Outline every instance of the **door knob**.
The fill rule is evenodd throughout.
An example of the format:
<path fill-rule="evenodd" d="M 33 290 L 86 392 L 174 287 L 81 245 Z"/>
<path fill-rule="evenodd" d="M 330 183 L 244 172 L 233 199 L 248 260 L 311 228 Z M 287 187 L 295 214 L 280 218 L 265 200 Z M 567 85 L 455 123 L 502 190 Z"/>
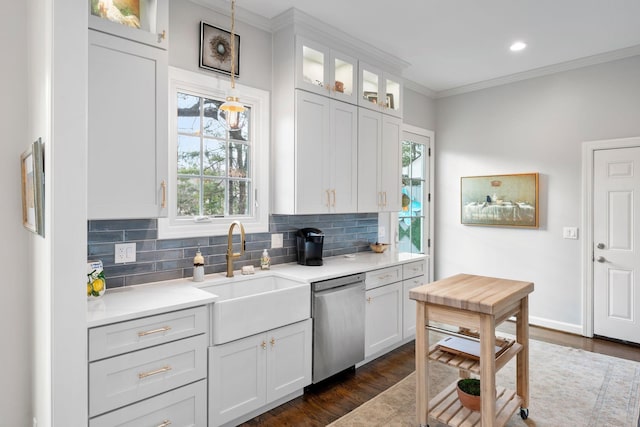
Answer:
<path fill-rule="evenodd" d="M 597 262 L 602 263 L 606 262 L 606 259 L 604 257 L 600 256 L 596 259 Z"/>
<path fill-rule="evenodd" d="M 597 246 L 598 249 L 603 249 L 605 248 L 605 244 L 603 243 L 598 243 Z"/>

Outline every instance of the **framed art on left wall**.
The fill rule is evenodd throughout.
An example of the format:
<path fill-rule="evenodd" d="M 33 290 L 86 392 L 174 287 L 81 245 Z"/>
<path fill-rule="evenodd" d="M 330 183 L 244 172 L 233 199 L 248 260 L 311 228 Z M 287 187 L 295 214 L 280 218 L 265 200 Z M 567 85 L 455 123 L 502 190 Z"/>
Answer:
<path fill-rule="evenodd" d="M 21 156 L 21 184 L 23 223 L 24 227 L 31 231 L 44 237 L 44 158 L 43 147 L 41 138 L 38 138 Z"/>

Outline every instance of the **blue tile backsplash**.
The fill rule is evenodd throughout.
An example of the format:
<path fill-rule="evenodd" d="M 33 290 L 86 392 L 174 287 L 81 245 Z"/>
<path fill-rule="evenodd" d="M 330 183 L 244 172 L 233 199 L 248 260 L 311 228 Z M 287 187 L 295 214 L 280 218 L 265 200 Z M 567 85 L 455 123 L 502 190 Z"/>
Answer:
<path fill-rule="evenodd" d="M 193 258 L 198 247 L 205 258 L 205 274 L 226 271 L 226 262 L 227 236 L 218 236 L 178 239 L 157 239 L 157 219 L 134 219 L 130 220 L 92 220 L 88 222 L 88 260 L 103 260 L 107 288 L 112 288 L 180 278 L 193 277 Z M 324 231 L 323 257 L 327 257 L 370 250 L 369 243 L 376 241 L 378 228 L 378 213 L 360 214 L 291 215 L 270 215 L 269 233 L 254 233 L 246 235 L 246 253 L 234 261 L 234 269 L 237 270 L 246 265 L 259 266 L 259 260 L 263 249 L 268 248 L 272 264 L 296 262 L 296 248 L 295 233 L 299 228 L 314 227 Z M 136 242 L 136 263 L 114 264 L 114 244 Z M 271 233 L 283 233 L 284 248 L 271 249 Z M 239 236 L 236 232 L 233 239 L 238 249 Z"/>

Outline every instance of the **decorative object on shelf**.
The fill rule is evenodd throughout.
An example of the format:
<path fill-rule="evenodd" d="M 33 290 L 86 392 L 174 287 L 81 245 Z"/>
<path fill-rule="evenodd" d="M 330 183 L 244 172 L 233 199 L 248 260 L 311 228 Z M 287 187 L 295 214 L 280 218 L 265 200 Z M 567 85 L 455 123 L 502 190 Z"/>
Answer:
<path fill-rule="evenodd" d="M 334 87 L 336 92 L 343 93 L 344 93 L 344 83 L 336 80 L 335 82 L 335 86 Z"/>
<path fill-rule="evenodd" d="M 90 0 L 91 8 L 91 14 L 110 21 L 133 28 L 141 28 L 140 13 L 140 0 Z"/>
<path fill-rule="evenodd" d="M 524 173 L 505 175 L 461 177 L 461 223 L 465 225 L 475 225 L 532 228 L 539 228 L 539 173 Z"/>
<path fill-rule="evenodd" d="M 383 253 L 389 245 L 390 244 L 387 244 L 375 242 L 375 243 L 370 244 L 370 247 L 373 252 L 378 253 Z"/>
<path fill-rule="evenodd" d="M 201 253 L 199 247 L 193 261 L 194 264 L 193 279 L 194 282 L 202 282 L 204 279 L 204 258 Z"/>
<path fill-rule="evenodd" d="M 473 411 L 480 411 L 480 380 L 473 378 L 467 378 L 458 380 L 456 390 L 461 404 L 466 408 Z"/>
<path fill-rule="evenodd" d="M 44 154 L 42 141 L 39 137 L 21 156 L 21 184 L 23 223 L 24 227 L 31 231 L 44 237 L 44 204 L 45 200 L 44 191 Z"/>
<path fill-rule="evenodd" d="M 103 265 L 102 261 L 98 260 L 99 261 L 87 261 L 87 297 L 89 300 L 97 298 L 103 295 L 106 290 L 106 281 L 103 270 Z"/>

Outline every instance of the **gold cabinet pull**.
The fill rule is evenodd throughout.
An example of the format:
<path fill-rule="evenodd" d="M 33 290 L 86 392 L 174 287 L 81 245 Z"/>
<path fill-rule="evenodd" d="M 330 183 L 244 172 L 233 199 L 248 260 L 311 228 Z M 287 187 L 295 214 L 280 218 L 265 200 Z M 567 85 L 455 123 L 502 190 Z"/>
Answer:
<path fill-rule="evenodd" d="M 172 424 L 173 423 L 169 420 L 163 420 L 163 422 L 156 427 L 166 427 Z"/>
<path fill-rule="evenodd" d="M 267 345 L 266 341 L 263 340 L 261 344 L 262 349 L 265 350 L 267 346 Z"/>
<path fill-rule="evenodd" d="M 170 371 L 173 369 L 169 366 L 165 366 L 156 370 L 147 372 L 141 373 L 138 374 L 139 379 L 143 379 L 147 377 Z"/>
<path fill-rule="evenodd" d="M 387 205 L 387 192 L 385 191 L 383 192 L 384 196 L 384 201 L 383 206 L 386 207 Z"/>
<path fill-rule="evenodd" d="M 368 297 L 367 300 L 368 303 L 371 303 L 372 299 L 371 297 Z"/>
<path fill-rule="evenodd" d="M 172 329 L 171 328 L 170 326 L 164 326 L 164 327 L 156 329 L 146 331 L 142 331 L 138 332 L 138 336 L 141 337 L 153 334 L 165 332 L 166 332 Z"/>
<path fill-rule="evenodd" d="M 166 208 L 166 181 L 164 180 L 162 180 L 161 185 L 162 191 L 162 195 L 161 208 Z"/>
<path fill-rule="evenodd" d="M 158 34 L 158 43 L 159 43 L 166 39 L 166 30 L 163 30 L 162 32 Z"/>
<path fill-rule="evenodd" d="M 334 189 L 332 189 L 331 192 L 333 196 L 333 201 L 331 205 L 333 207 L 337 206 L 336 205 L 336 190 Z"/>
<path fill-rule="evenodd" d="M 327 207 L 331 207 L 330 196 L 330 190 L 328 189 L 324 191 L 326 192 L 326 198 L 327 202 L 326 205 Z"/>
<path fill-rule="evenodd" d="M 270 341 L 271 346 L 274 347 L 275 343 L 275 338 L 272 337 Z"/>

